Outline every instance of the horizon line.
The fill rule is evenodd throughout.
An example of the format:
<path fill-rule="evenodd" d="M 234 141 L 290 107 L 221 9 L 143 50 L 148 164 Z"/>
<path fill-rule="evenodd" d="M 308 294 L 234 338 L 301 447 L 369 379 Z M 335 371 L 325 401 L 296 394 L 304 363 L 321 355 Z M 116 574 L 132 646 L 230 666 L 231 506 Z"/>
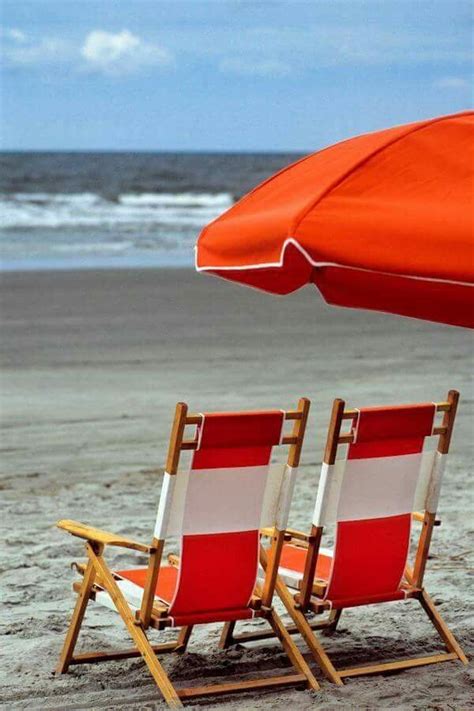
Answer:
<path fill-rule="evenodd" d="M 0 154 L 29 153 L 115 153 L 133 153 L 166 154 L 240 154 L 292 154 L 305 155 L 314 152 L 323 148 L 303 149 L 239 149 L 144 149 L 108 148 L 88 148 L 84 149 L 80 148 L 43 148 L 39 149 L 33 148 L 4 148 L 0 147 Z"/>

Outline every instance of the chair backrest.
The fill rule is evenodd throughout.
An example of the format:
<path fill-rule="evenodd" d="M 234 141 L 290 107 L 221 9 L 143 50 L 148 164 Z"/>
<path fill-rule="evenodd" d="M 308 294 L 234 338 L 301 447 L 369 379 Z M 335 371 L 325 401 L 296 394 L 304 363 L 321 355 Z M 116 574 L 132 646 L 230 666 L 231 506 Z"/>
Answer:
<path fill-rule="evenodd" d="M 259 557 L 259 529 L 266 526 L 286 528 L 296 469 L 288 464 L 270 464 L 273 448 L 281 444 L 288 444 L 292 438 L 282 436 L 286 414 L 283 410 L 234 413 L 207 413 L 187 418 L 198 425 L 194 441 L 184 441 L 184 427 L 175 443 L 176 450 L 194 447 L 190 468 L 165 473 L 154 538 L 161 541 L 167 537 L 179 537 L 181 545 L 178 584 L 168 613 L 177 624 L 184 624 L 191 619 L 200 619 L 204 622 L 234 614 L 238 610 L 248 609 L 256 583 Z M 300 427 L 298 447 L 302 444 L 305 429 Z"/>
<path fill-rule="evenodd" d="M 438 406 L 434 403 L 401 406 L 365 408 L 344 412 L 344 401 L 336 401 L 312 524 L 318 529 L 330 523 L 336 523 L 336 537 L 332 564 L 325 598 L 338 607 L 349 606 L 404 597 L 401 585 L 409 552 L 412 512 L 419 509 L 434 515 L 437 507 L 446 454 L 450 444 L 445 439 L 448 427 L 435 427 L 435 419 Z M 441 435 L 438 451 L 423 451 L 425 439 L 434 435 Z M 454 422 L 455 406 L 448 411 L 447 402 L 440 406 L 449 417 L 449 437 Z M 352 432 L 341 436 L 342 419 L 352 419 Z M 338 458 L 339 446 L 348 444 L 345 457 Z"/>

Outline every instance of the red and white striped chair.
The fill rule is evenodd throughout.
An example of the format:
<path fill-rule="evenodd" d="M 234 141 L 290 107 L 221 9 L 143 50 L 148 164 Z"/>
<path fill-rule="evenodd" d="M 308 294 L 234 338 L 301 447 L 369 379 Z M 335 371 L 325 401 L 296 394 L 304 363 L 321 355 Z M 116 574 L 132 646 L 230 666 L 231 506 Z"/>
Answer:
<path fill-rule="evenodd" d="M 177 406 L 153 539 L 149 546 L 68 520 L 59 521 L 59 527 L 86 540 L 88 563 L 77 568 L 85 578 L 75 586 L 78 599 L 57 669 L 57 673 L 65 673 L 71 664 L 123 658 L 142 655 L 163 696 L 171 707 L 182 706 L 181 700 L 259 688 L 299 685 L 315 689 L 320 687 L 272 607 L 272 599 L 296 471 L 300 456 L 309 408 L 309 400 L 301 399 L 297 410 L 187 415 L 187 405 L 181 403 Z M 157 658 L 155 653 L 185 650 L 193 625 L 249 619 L 255 617 L 266 618 L 287 654 L 297 673 L 218 685 L 175 689 Z M 119 612 L 136 646 L 129 650 L 74 655 L 74 648 L 89 598 Z M 106 545 L 120 546 L 149 554 L 147 567 L 112 571 L 104 560 L 103 551 Z M 260 527 L 274 525 L 276 533 L 263 586 L 257 586 Z M 152 646 L 145 633 L 150 628 L 181 627 L 177 642 Z M 167 537 L 179 537 L 181 552 L 180 558 L 171 557 L 172 565 L 161 565 L 164 544 Z M 272 451 L 280 445 L 290 445 L 287 464 L 270 464 Z M 190 467 L 178 468 L 182 450 L 194 450 Z M 285 419 L 293 421 L 292 435 L 283 435 Z M 185 439 L 185 426 L 197 427 L 193 439 Z"/>
<path fill-rule="evenodd" d="M 446 402 L 346 410 L 343 400 L 335 400 L 310 536 L 294 531 L 283 547 L 276 589 L 296 625 L 288 631 L 302 634 L 327 677 L 339 685 L 343 678 L 457 659 L 467 663 L 464 653 L 444 622 L 423 587 L 423 579 L 436 513 L 442 478 L 456 413 L 458 392 L 451 391 Z M 335 628 L 342 610 L 351 607 L 401 600 L 411 597 L 419 601 L 447 647 L 447 653 L 385 663 L 336 670 L 313 631 L 319 628 Z M 422 525 L 413 569 L 408 564 L 412 519 L 421 521 Z M 335 545 L 332 551 L 320 547 L 324 526 L 335 524 Z M 310 624 L 303 613 L 329 611 L 329 618 L 323 622 Z M 227 626 L 222 646 L 245 637 L 231 635 Z M 428 452 L 424 443 L 432 437 L 438 437 L 438 448 Z M 340 433 L 344 420 L 351 420 L 351 432 Z M 436 414 L 439 410 L 444 413 L 443 424 L 436 426 Z M 256 634 L 249 633 L 246 638 L 258 638 Z M 294 597 L 287 588 L 297 591 Z"/>

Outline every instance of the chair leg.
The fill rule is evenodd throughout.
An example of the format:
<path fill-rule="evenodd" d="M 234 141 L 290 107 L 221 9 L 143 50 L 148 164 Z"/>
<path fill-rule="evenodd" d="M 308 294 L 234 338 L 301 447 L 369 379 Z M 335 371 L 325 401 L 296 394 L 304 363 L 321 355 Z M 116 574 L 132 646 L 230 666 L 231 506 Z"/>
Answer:
<path fill-rule="evenodd" d="M 293 597 L 280 577 L 278 576 L 275 589 L 277 593 L 293 621 L 298 628 L 302 637 L 311 651 L 316 661 L 327 678 L 337 685 L 343 685 L 343 681 L 331 661 L 305 616 L 301 611 L 295 608 Z"/>
<path fill-rule="evenodd" d="M 276 577 L 275 590 L 312 653 L 316 661 L 322 670 L 326 677 L 337 685 L 343 685 L 343 682 L 320 642 L 311 628 L 304 614 L 295 608 L 294 600 L 292 595 L 283 581 L 280 576 Z M 262 566 L 266 571 L 267 563 L 267 554 L 262 546 L 260 549 L 260 561 Z M 340 617 L 335 618 L 335 625 Z M 284 632 L 288 634 L 286 627 Z"/>
<path fill-rule="evenodd" d="M 291 662 L 297 671 L 306 677 L 308 684 L 308 688 L 315 690 L 319 690 L 320 686 L 311 671 L 303 656 L 288 633 L 279 616 L 273 610 L 269 613 L 268 620 L 270 624 Z"/>
<path fill-rule="evenodd" d="M 426 591 L 422 591 L 419 601 L 433 625 L 444 642 L 449 651 L 455 653 L 462 662 L 466 665 L 468 664 L 468 660 L 461 647 L 437 610 L 434 603 Z"/>
<path fill-rule="evenodd" d="M 233 637 L 233 633 L 235 628 L 235 621 L 230 621 L 225 623 L 220 637 L 218 645 L 219 649 L 225 649 L 232 645 L 234 641 Z"/>
<path fill-rule="evenodd" d="M 187 625 L 189 626 L 182 627 L 179 633 L 176 644 L 175 653 L 183 653 L 186 651 L 189 640 L 193 629 L 193 625 Z"/>
<path fill-rule="evenodd" d="M 324 627 L 322 631 L 325 633 L 330 633 L 335 632 L 342 613 L 342 608 L 337 610 L 331 610 L 331 611 L 328 617 L 328 623 L 326 627 Z"/>
<path fill-rule="evenodd" d="M 147 665 L 149 670 L 153 677 L 165 700 L 171 708 L 179 708 L 183 705 L 166 672 L 158 660 L 146 635 L 140 623 L 136 620 L 114 578 L 101 555 L 96 555 L 93 551 L 91 556 L 94 566 L 123 621 Z"/>
<path fill-rule="evenodd" d="M 82 585 L 78 595 L 71 621 L 63 646 L 58 664 L 55 671 L 59 674 L 67 673 L 74 651 L 88 602 L 91 589 L 93 585 L 96 574 L 95 569 L 91 560 L 89 560 L 85 571 Z"/>

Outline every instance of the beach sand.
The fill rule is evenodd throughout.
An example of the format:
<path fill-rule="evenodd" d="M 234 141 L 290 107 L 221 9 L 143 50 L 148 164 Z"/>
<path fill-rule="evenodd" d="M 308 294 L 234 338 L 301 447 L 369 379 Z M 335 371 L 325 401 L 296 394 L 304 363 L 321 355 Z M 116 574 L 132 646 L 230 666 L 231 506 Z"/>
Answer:
<path fill-rule="evenodd" d="M 73 605 L 71 561 L 83 559 L 82 543 L 53 527 L 59 517 L 76 519 L 147 541 L 151 537 L 174 405 L 184 399 L 193 410 L 292 407 L 302 394 L 312 399 L 312 412 L 291 519 L 292 526 L 309 527 L 332 398 L 338 396 L 357 406 L 381 403 L 443 399 L 449 387 L 461 390 L 461 404 L 439 510 L 443 525 L 436 529 L 425 584 L 470 658 L 474 655 L 472 624 L 472 494 L 473 393 L 469 378 L 473 368 L 471 332 L 384 315 L 329 308 L 311 288 L 281 299 L 182 270 L 147 270 L 11 273 L 3 275 L 1 288 L 3 383 L 2 489 L 1 520 L 4 548 L 0 578 L 3 603 L 2 628 L 1 701 L 4 709 L 164 709 L 164 703 L 141 659 L 77 667 L 59 678 L 52 675 Z M 215 709 L 465 709 L 472 708 L 471 669 L 453 662 L 388 675 L 353 679 L 340 689 L 326 682 L 312 663 L 323 690 L 316 694 L 295 690 L 220 699 L 209 704 Z M 442 650 L 442 645 L 415 601 L 345 611 L 337 634 L 324 639 L 337 665 Z M 182 685 L 284 667 L 287 663 L 276 642 L 221 653 L 216 648 L 221 626 L 196 628 L 186 656 L 162 658 L 174 681 Z M 92 604 L 77 648 L 127 647 L 129 641 L 117 615 Z M 120 566 L 145 562 L 141 557 L 117 551 L 110 556 Z"/>

